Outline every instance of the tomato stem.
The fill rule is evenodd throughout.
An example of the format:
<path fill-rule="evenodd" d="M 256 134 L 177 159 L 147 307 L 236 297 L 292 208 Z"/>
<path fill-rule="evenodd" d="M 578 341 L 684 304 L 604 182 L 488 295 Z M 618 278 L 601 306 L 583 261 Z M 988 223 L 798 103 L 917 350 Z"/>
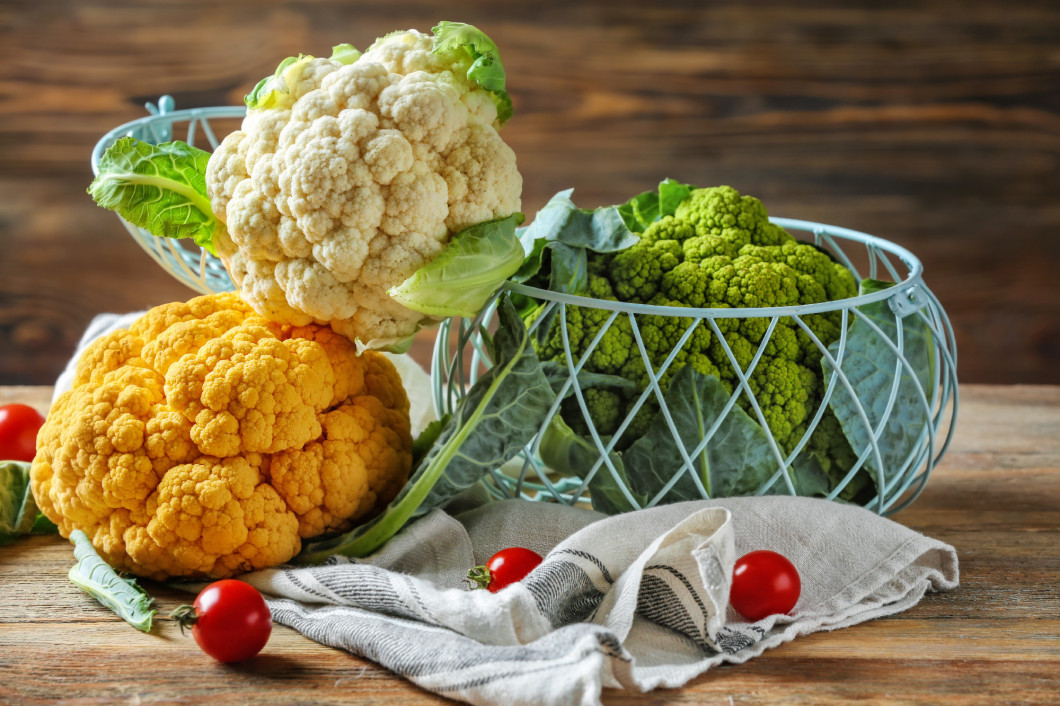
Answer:
<path fill-rule="evenodd" d="M 469 586 L 469 590 L 482 589 L 488 589 L 489 585 L 492 580 L 492 576 L 490 570 L 484 565 L 480 565 L 474 567 L 468 571 L 465 581 Z"/>
<path fill-rule="evenodd" d="M 170 615 L 178 624 L 183 635 L 186 628 L 190 628 L 194 626 L 198 620 L 198 615 L 194 605 L 185 604 L 174 609 Z"/>

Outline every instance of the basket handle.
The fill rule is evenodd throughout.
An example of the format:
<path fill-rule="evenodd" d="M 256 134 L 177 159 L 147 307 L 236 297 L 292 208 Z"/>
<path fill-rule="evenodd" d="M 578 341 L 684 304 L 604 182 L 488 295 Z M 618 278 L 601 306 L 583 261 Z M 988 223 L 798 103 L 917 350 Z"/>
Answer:
<path fill-rule="evenodd" d="M 902 318 L 921 310 L 927 305 L 927 298 L 921 295 L 918 285 L 914 284 L 898 292 L 887 300 L 892 311 L 897 317 Z"/>
<path fill-rule="evenodd" d="M 171 113 L 175 110 L 175 99 L 170 95 L 167 94 L 160 97 L 157 105 L 150 102 L 145 103 L 145 108 L 150 114 L 158 116 L 165 116 Z M 160 142 L 169 142 L 172 138 L 172 121 L 162 121 L 158 123 L 157 130 Z"/>

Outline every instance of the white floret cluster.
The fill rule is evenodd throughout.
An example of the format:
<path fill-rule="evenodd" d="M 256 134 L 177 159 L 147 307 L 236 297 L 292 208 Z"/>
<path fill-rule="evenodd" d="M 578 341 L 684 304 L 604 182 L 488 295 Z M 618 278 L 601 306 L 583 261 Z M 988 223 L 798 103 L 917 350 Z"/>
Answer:
<path fill-rule="evenodd" d="M 291 107 L 250 110 L 240 129 L 227 136 L 210 159 L 206 183 L 214 212 L 225 225 L 231 241 L 218 249 L 244 299 L 261 315 L 273 321 L 295 325 L 326 322 L 345 337 L 363 342 L 398 340 L 416 331 L 424 316 L 394 301 L 386 292 L 442 253 L 453 234 L 473 224 L 519 212 L 522 183 L 513 150 L 498 136 L 497 110 L 489 92 L 465 77 L 471 61 L 433 54 L 431 36 L 412 30 L 383 37 L 351 65 L 320 58 L 305 63 L 289 85 Z"/>

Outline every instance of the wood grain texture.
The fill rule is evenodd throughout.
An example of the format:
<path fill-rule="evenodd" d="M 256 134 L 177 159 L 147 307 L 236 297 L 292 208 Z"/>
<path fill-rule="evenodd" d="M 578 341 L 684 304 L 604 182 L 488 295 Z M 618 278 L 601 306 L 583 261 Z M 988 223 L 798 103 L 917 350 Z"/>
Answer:
<path fill-rule="evenodd" d="M 907 612 L 841 630 L 801 637 L 742 665 L 720 666 L 681 688 L 638 694 L 605 689 L 606 704 L 694 703 L 699 704 L 840 704 L 857 700 L 899 704 L 1055 704 L 1060 691 L 1060 428 L 1060 387 L 964 386 L 961 390 L 960 422 L 951 448 L 919 499 L 894 519 L 957 548 L 962 580 L 957 591 L 929 596 Z M 263 654 L 242 666 L 223 666 L 203 656 L 166 615 L 188 596 L 148 582 L 161 614 L 150 636 L 130 628 L 66 580 L 72 556 L 69 544 L 57 537 L 32 537 L 0 550 L 0 703 L 119 703 L 229 702 L 237 704 L 439 703 L 443 701 L 367 660 L 316 644 L 289 629 L 277 627 Z M 0 388 L 0 402 L 21 401 L 42 406 L 50 396 L 49 388 Z"/>
<path fill-rule="evenodd" d="M 773 214 L 838 224 L 889 238 L 915 252 L 925 264 L 926 279 L 953 318 L 960 355 L 960 378 L 971 383 L 1060 382 L 1060 300 L 1054 284 L 1060 257 L 1060 41 L 1060 5 L 1050 0 L 890 2 L 722 2 L 598 0 L 574 3 L 551 0 L 461 3 L 459 13 L 440 0 L 406 2 L 199 0 L 6 0 L 0 14 L 0 384 L 51 383 L 92 314 L 128 310 L 188 297 L 191 292 L 169 279 L 137 248 L 112 215 L 95 208 L 85 193 L 90 148 L 104 131 L 145 114 L 141 104 L 170 92 L 180 107 L 233 104 L 282 57 L 300 52 L 321 53 L 343 40 L 362 46 L 384 32 L 403 27 L 427 29 L 444 16 L 482 26 L 502 48 L 517 115 L 504 130 L 525 178 L 524 209 L 532 215 L 554 191 L 573 186 L 584 207 L 623 200 L 667 175 L 701 185 L 728 183 L 763 198 Z M 430 334 L 422 335 L 418 352 L 429 350 Z"/>

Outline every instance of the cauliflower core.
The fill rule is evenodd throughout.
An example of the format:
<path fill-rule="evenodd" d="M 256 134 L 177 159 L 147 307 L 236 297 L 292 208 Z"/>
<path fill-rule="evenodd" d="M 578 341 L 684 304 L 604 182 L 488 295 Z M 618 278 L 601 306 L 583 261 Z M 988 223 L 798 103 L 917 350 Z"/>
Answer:
<path fill-rule="evenodd" d="M 208 162 L 207 187 L 214 213 L 226 225 L 231 241 L 218 248 L 244 299 L 265 319 L 298 326 L 323 322 L 350 339 L 365 342 L 401 339 L 415 332 L 424 316 L 397 303 L 386 292 L 442 253 L 452 235 L 474 224 L 518 212 L 522 184 L 514 153 L 498 136 L 497 109 L 488 91 L 465 77 L 472 59 L 463 53 L 434 55 L 432 37 L 413 30 L 382 37 L 352 65 L 318 57 L 287 78 L 291 107 L 250 110 L 240 129 L 226 137 Z"/>
<path fill-rule="evenodd" d="M 115 567 L 158 581 L 172 576 L 219 578 L 283 563 L 300 551 L 301 539 L 343 529 L 388 504 L 406 481 L 411 465 L 409 403 L 395 368 L 383 355 L 368 351 L 359 357 L 350 341 L 321 326 L 292 327 L 266 322 L 232 292 L 154 308 L 129 327 L 102 337 L 82 352 L 72 387 L 58 398 L 39 434 L 37 455 L 31 469 L 32 490 L 42 512 L 67 536 L 76 528 L 85 531 L 102 557 Z"/>

